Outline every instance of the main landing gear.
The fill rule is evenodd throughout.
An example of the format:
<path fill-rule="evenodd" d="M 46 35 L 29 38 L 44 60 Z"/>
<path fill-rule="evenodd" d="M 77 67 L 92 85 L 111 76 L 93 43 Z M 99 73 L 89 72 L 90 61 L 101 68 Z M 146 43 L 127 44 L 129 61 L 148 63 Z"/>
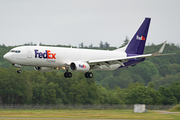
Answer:
<path fill-rule="evenodd" d="M 85 75 L 86 78 L 92 78 L 93 77 L 93 73 L 91 72 L 86 72 Z"/>
<path fill-rule="evenodd" d="M 64 77 L 67 78 L 71 78 L 72 77 L 72 73 L 70 71 L 69 73 L 67 69 L 65 73 L 64 72 Z"/>
<path fill-rule="evenodd" d="M 72 73 L 70 72 L 68 72 L 68 68 L 64 74 L 64 77 L 67 78 L 71 78 L 72 77 Z M 93 77 L 93 73 L 91 72 L 86 72 L 85 75 L 86 78 L 92 78 Z"/>

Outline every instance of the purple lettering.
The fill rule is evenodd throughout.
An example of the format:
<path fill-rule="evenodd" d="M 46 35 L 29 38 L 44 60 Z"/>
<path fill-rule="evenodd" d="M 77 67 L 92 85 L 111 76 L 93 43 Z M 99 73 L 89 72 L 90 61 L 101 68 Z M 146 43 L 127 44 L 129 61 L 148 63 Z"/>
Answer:
<path fill-rule="evenodd" d="M 41 57 L 42 59 L 43 55 L 40 51 L 39 56 L 40 59 Z"/>
<path fill-rule="evenodd" d="M 44 60 L 46 57 L 47 59 L 47 53 L 46 51 L 43 55 Z"/>
<path fill-rule="evenodd" d="M 38 52 L 38 50 L 34 50 L 35 52 L 35 58 L 37 58 Z"/>
<path fill-rule="evenodd" d="M 38 51 L 40 50 L 34 50 L 35 52 L 35 58 L 39 58 L 50 59 L 56 59 L 56 53 L 49 53 L 52 51 L 48 50 L 44 50 L 46 51 L 44 53 L 40 52 Z M 82 66 L 81 65 L 81 67 L 82 67 Z"/>

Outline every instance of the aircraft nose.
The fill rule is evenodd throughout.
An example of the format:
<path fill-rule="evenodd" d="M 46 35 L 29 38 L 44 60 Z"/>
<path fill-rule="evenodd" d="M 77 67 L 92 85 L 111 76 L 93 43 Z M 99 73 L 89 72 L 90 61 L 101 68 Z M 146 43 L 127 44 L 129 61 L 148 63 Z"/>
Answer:
<path fill-rule="evenodd" d="M 10 54 L 7 53 L 2 57 L 6 60 L 10 60 L 11 56 L 10 58 Z"/>

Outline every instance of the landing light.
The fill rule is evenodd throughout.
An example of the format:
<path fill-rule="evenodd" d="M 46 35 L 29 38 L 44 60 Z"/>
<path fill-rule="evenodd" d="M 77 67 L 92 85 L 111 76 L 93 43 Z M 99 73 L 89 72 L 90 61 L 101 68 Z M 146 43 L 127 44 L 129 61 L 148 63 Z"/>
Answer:
<path fill-rule="evenodd" d="M 65 70 L 67 68 L 64 67 L 60 67 Z"/>

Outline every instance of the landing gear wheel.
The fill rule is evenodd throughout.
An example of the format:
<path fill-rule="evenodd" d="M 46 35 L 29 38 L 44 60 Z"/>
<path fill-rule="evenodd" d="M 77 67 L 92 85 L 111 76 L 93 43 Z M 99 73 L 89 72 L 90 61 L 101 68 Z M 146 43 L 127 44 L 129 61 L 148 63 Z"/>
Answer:
<path fill-rule="evenodd" d="M 85 75 L 86 78 L 90 78 L 88 76 L 88 72 L 86 72 Z"/>
<path fill-rule="evenodd" d="M 71 78 L 72 77 L 72 73 L 70 72 L 65 72 L 64 75 L 65 78 Z"/>
<path fill-rule="evenodd" d="M 91 72 L 89 72 L 88 76 L 89 74 L 89 78 L 92 78 L 93 77 L 93 73 Z"/>
<path fill-rule="evenodd" d="M 86 72 L 85 75 L 86 78 L 92 78 L 93 77 L 93 73 L 91 72 Z"/>
<path fill-rule="evenodd" d="M 72 73 L 70 72 L 68 72 L 68 78 L 71 78 L 72 77 Z"/>
<path fill-rule="evenodd" d="M 17 73 L 19 73 L 19 74 L 23 72 L 19 69 L 18 71 L 17 69 Z"/>
<path fill-rule="evenodd" d="M 65 78 L 69 77 L 68 76 L 68 74 L 67 76 L 68 72 L 65 72 L 64 75 Z"/>

